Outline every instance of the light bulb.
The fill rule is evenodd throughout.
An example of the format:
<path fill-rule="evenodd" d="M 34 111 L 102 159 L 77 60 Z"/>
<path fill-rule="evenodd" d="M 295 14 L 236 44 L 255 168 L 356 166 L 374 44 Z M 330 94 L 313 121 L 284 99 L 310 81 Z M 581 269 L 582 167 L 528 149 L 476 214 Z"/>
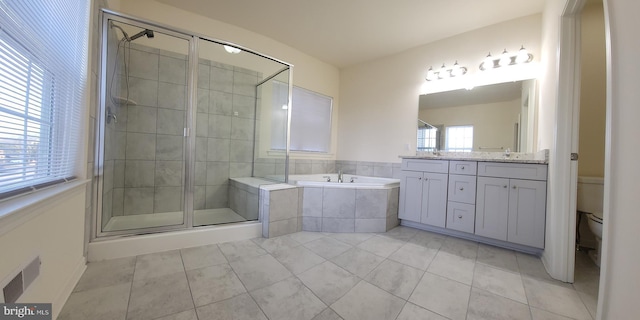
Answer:
<path fill-rule="evenodd" d="M 450 73 L 449 72 L 446 68 L 444 64 L 443 64 L 440 70 L 438 75 L 440 79 L 445 79 L 450 77 Z"/>
<path fill-rule="evenodd" d="M 456 61 L 453 66 L 451 72 L 451 76 L 454 77 L 462 75 L 462 69 L 459 65 L 457 61 Z"/>
<path fill-rule="evenodd" d="M 232 46 L 227 45 L 223 45 L 224 49 L 229 53 L 234 54 L 240 53 L 242 50 L 234 47 Z"/>
<path fill-rule="evenodd" d="M 499 65 L 502 67 L 508 66 L 511 62 L 511 58 L 506 50 L 507 49 L 505 49 L 502 54 L 499 63 Z"/>
<path fill-rule="evenodd" d="M 529 61 L 529 54 L 527 50 L 522 46 L 518 53 L 516 57 L 516 63 L 520 64 L 521 63 L 525 63 Z"/>
<path fill-rule="evenodd" d="M 429 68 L 427 72 L 426 80 L 428 81 L 432 81 L 436 79 L 435 73 L 434 72 L 432 68 L 433 67 L 429 67 Z"/>
<path fill-rule="evenodd" d="M 482 65 L 484 70 L 488 70 L 494 68 L 494 59 L 491 55 L 491 53 L 489 53 L 484 60 Z"/>

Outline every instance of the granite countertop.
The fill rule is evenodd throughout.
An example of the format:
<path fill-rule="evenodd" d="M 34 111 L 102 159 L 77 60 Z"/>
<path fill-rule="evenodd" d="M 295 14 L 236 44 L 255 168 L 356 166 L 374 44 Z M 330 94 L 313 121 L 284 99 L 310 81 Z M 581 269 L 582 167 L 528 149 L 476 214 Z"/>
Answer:
<path fill-rule="evenodd" d="M 417 155 L 411 156 L 399 156 L 403 159 L 420 159 L 443 160 L 464 160 L 469 161 L 492 162 L 519 163 L 548 164 L 548 148 L 535 153 L 519 153 L 511 152 L 509 157 L 505 157 L 505 152 L 448 152 L 442 151 L 435 155 L 431 152 L 418 152 Z"/>

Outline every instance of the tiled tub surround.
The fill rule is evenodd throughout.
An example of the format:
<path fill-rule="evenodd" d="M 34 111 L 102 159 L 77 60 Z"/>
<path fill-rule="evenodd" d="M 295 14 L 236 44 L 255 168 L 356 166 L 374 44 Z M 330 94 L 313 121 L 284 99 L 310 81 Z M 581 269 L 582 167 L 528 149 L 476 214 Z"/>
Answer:
<path fill-rule="evenodd" d="M 335 160 L 289 159 L 289 174 L 292 175 L 336 173 L 341 170 L 344 173 L 364 176 L 386 178 L 398 178 L 400 173 L 400 163 L 356 161 Z M 259 158 L 255 160 L 255 169 L 254 176 L 259 177 L 265 177 L 275 175 L 284 175 L 284 160 L 280 159 L 267 159 Z"/>
<path fill-rule="evenodd" d="M 336 232 L 385 232 L 398 225 L 399 180 L 345 175 L 345 183 L 327 182 L 318 182 L 324 175 L 316 175 L 306 176 L 307 182 L 304 176 L 296 175 L 290 177 L 300 188 L 303 194 L 301 210 L 302 224 L 302 230 L 307 231 Z M 357 183 L 348 182 L 352 177 L 363 182 Z M 333 175 L 334 181 L 338 180 L 337 175 Z M 370 183 L 363 183 L 368 179 Z"/>
<path fill-rule="evenodd" d="M 301 231 L 300 202 L 300 197 L 302 189 L 289 184 L 270 184 L 260 186 L 260 214 L 262 221 L 263 237 L 268 238 L 290 234 Z"/>

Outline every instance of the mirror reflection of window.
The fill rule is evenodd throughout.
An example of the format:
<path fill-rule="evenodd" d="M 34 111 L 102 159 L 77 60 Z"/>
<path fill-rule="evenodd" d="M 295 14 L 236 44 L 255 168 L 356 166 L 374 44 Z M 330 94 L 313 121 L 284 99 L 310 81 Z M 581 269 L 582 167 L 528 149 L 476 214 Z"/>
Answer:
<path fill-rule="evenodd" d="M 418 120 L 417 141 L 417 151 L 424 151 L 429 152 L 437 150 L 439 146 L 438 141 L 438 130 L 436 127 L 429 124 L 421 120 Z"/>
<path fill-rule="evenodd" d="M 473 126 L 447 126 L 446 129 L 446 150 L 452 152 L 471 152 L 473 147 Z"/>

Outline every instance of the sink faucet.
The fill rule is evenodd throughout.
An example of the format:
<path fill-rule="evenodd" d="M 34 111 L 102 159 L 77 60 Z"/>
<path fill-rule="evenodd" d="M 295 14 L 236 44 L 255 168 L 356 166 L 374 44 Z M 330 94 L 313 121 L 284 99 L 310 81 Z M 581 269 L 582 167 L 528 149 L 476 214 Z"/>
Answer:
<path fill-rule="evenodd" d="M 338 175 L 338 183 L 342 183 L 343 181 L 343 174 L 341 170 L 339 170 Z"/>
<path fill-rule="evenodd" d="M 440 155 L 438 149 L 436 148 L 433 149 L 433 154 L 434 156 L 438 156 Z"/>

